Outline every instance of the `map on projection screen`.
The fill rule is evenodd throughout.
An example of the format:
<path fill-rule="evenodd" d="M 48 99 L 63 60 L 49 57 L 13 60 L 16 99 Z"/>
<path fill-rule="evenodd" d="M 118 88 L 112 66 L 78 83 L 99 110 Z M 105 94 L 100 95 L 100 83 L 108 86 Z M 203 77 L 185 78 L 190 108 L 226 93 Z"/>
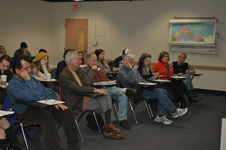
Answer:
<path fill-rule="evenodd" d="M 212 20 L 212 23 L 209 19 L 208 21 L 203 20 L 199 20 L 191 21 L 191 23 L 187 20 L 183 22 L 183 19 L 179 24 L 177 19 L 175 23 L 171 20 L 171 22 L 169 22 L 170 27 L 169 38 L 169 44 L 193 44 L 197 45 L 202 44 L 214 44 L 215 42 L 216 22 L 216 20 Z"/>

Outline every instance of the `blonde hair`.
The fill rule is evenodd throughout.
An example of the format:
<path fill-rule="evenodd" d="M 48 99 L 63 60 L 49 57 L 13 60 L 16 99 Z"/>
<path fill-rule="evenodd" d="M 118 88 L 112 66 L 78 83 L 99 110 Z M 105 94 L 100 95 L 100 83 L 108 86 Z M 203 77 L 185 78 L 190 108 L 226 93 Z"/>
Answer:
<path fill-rule="evenodd" d="M 31 73 L 34 74 L 33 69 L 35 68 L 37 71 L 35 73 L 37 76 L 38 74 L 41 69 L 41 61 L 45 56 L 39 60 L 35 62 L 32 62 L 31 65 Z M 49 66 L 49 64 L 47 61 L 46 67 L 49 73 L 51 73 L 52 72 Z M 47 55 L 46 55 L 48 60 L 49 60 L 49 56 Z"/>

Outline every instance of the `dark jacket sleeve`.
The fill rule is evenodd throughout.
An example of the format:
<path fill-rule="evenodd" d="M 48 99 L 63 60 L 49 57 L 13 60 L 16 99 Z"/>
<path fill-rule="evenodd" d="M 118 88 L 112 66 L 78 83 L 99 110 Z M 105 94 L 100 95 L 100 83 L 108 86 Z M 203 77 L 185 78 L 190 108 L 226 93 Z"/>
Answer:
<path fill-rule="evenodd" d="M 65 61 L 64 60 L 60 62 L 57 64 L 57 65 L 56 79 L 59 79 L 59 76 L 63 69 L 67 66 Z"/>
<path fill-rule="evenodd" d="M 93 85 L 93 84 L 95 80 L 95 75 L 96 73 L 92 70 L 88 67 L 90 66 L 87 66 L 79 70 L 85 75 L 85 79 L 88 85 Z"/>

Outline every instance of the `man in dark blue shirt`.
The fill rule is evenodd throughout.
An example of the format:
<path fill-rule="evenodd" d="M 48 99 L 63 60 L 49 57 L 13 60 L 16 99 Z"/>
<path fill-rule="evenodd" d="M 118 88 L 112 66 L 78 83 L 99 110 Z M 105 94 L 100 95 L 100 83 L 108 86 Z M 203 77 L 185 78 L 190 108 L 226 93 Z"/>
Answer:
<path fill-rule="evenodd" d="M 80 150 L 79 144 L 79 140 L 76 126 L 75 125 L 75 118 L 73 112 L 69 110 L 67 106 L 60 104 L 43 109 L 37 108 L 28 109 L 30 110 L 25 115 L 23 120 L 28 121 L 35 122 L 41 125 L 42 130 L 45 143 L 47 147 L 51 150 L 62 150 L 61 145 L 60 138 L 57 132 L 56 127 L 56 123 L 61 124 L 65 132 L 67 139 L 68 146 L 68 150 Z M 27 101 L 33 101 L 51 99 L 55 99 L 55 96 L 49 91 L 33 77 L 30 75 L 31 71 L 31 67 L 29 62 L 29 58 L 25 56 L 20 56 L 17 61 L 16 68 L 16 74 L 14 75 L 7 88 L 7 93 L 11 101 L 14 106 L 15 112 L 19 115 L 19 119 L 22 115 L 23 117 L 24 112 L 27 107 L 26 105 L 19 104 L 15 102 L 16 100 Z"/>

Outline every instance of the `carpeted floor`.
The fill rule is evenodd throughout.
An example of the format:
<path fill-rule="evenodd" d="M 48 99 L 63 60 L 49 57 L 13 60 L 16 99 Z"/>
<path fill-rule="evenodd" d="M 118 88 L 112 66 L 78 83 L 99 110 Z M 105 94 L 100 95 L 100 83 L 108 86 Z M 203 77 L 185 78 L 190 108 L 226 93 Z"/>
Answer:
<path fill-rule="evenodd" d="M 189 104 L 189 109 L 188 113 L 184 116 L 173 120 L 169 115 L 168 118 L 174 121 L 171 125 L 165 125 L 161 123 L 155 123 L 154 118 L 150 119 L 142 101 L 135 110 L 136 115 L 138 120 L 138 124 L 135 123 L 131 113 L 128 114 L 128 121 L 131 126 L 131 130 L 126 130 L 122 129 L 121 134 L 125 135 L 125 139 L 121 140 L 116 140 L 104 138 L 99 132 L 95 131 L 89 129 L 86 125 L 85 116 L 79 123 L 79 125 L 83 136 L 84 142 L 80 142 L 80 145 L 83 150 L 151 150 L 215 150 L 219 150 L 220 148 L 221 124 L 222 118 L 226 116 L 226 96 L 220 96 L 204 94 L 199 94 L 205 98 L 196 104 Z M 47 150 L 46 146 L 42 140 L 38 141 L 29 141 L 29 146 L 35 150 Z M 62 147 L 66 150 L 66 138 L 61 127 L 59 132 L 62 142 Z M 18 135 L 22 144 L 23 141 L 21 135 Z M 113 124 L 117 127 L 119 127 L 118 123 L 116 122 Z M 156 115 L 155 111 L 153 115 Z"/>

